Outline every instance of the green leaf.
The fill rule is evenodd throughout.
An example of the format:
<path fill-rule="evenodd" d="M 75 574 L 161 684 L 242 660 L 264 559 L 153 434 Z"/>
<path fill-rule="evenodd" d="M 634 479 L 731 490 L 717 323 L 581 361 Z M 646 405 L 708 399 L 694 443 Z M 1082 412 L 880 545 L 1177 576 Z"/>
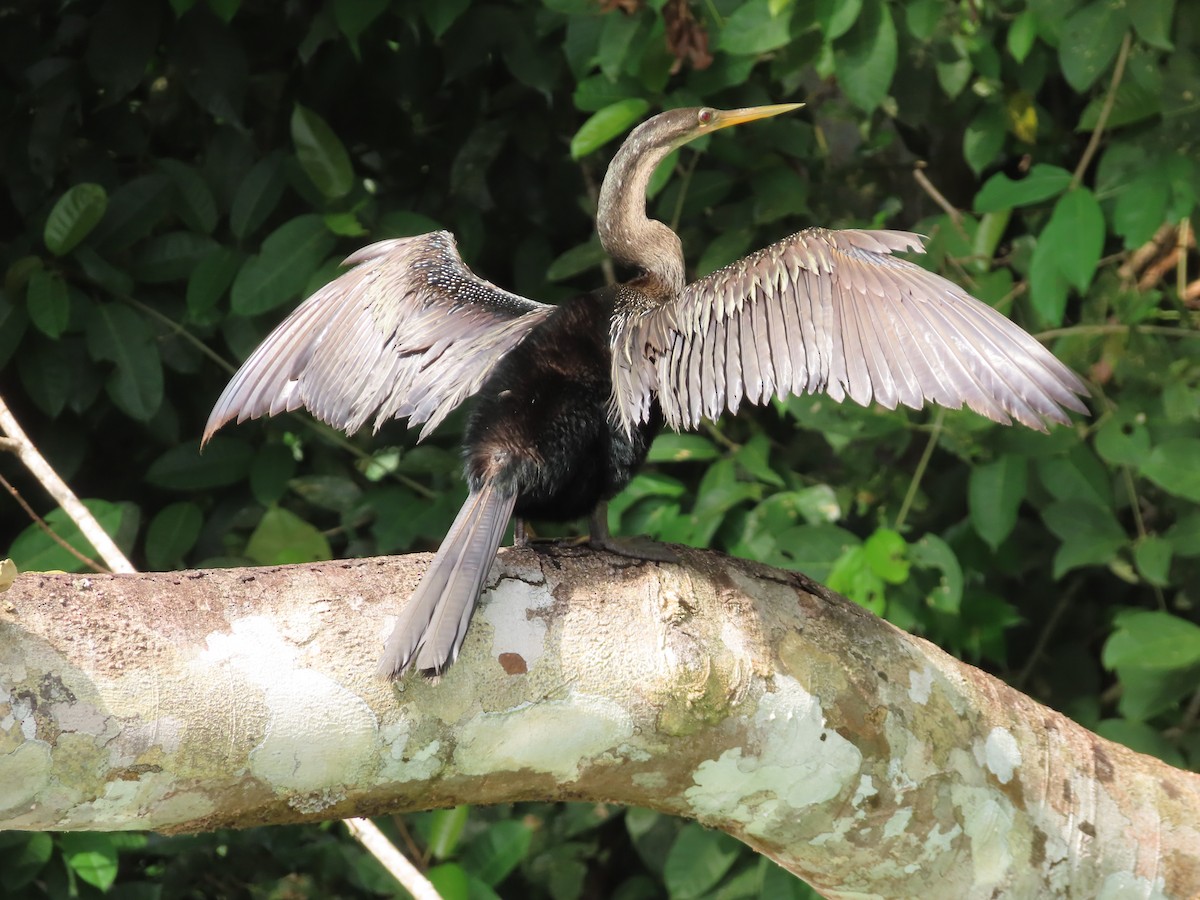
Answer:
<path fill-rule="evenodd" d="M 672 900 L 689 900 L 701 897 L 714 888 L 729 870 L 742 851 L 741 845 L 732 838 L 720 832 L 708 830 L 696 823 L 689 823 L 682 828 L 668 853 L 663 872 L 663 879 Z"/>
<path fill-rule="evenodd" d="M 89 354 L 93 359 L 114 362 L 115 369 L 106 384 L 109 396 L 119 408 L 132 418 L 147 422 L 158 410 L 162 403 L 164 389 L 161 357 L 152 331 L 144 319 L 132 309 L 120 303 L 96 303 L 91 307 L 87 327 L 87 342 Z"/>
<path fill-rule="evenodd" d="M 0 859 L 4 860 L 0 868 L 0 887 L 11 894 L 32 883 L 53 855 L 53 839 L 49 833 L 41 832 L 0 832 Z"/>
<path fill-rule="evenodd" d="M 1173 50 L 1173 45 L 1170 36 L 1176 0 L 1137 0 L 1139 2 L 1127 5 L 1126 10 L 1138 36 L 1146 43 L 1161 50 Z"/>
<path fill-rule="evenodd" d="M 1037 36 L 1037 17 L 1031 9 L 1025 9 L 1014 19 L 1007 33 L 1006 44 L 1009 53 L 1018 64 L 1023 63 L 1032 48 Z"/>
<path fill-rule="evenodd" d="M 1106 642 L 1101 659 L 1108 669 L 1117 669 L 1128 666 L 1151 669 L 1181 669 L 1200 662 L 1200 627 L 1182 618 L 1160 611 L 1135 610 L 1121 613 L 1115 621 L 1116 629 Z"/>
<path fill-rule="evenodd" d="M 437 38 L 441 38 L 445 33 L 463 14 L 469 8 L 470 0 L 422 0 L 422 14 L 433 35 Z"/>
<path fill-rule="evenodd" d="M 244 554 L 261 565 L 277 565 L 310 562 L 331 559 L 332 552 L 327 540 L 318 529 L 287 509 L 276 506 L 267 510 L 249 539 Z"/>
<path fill-rule="evenodd" d="M 968 505 L 972 527 L 994 551 L 1007 539 L 1015 526 L 1020 505 L 1026 494 L 1028 465 L 1024 457 L 1009 453 L 990 463 L 974 467 L 971 471 L 968 487 Z"/>
<path fill-rule="evenodd" d="M 1105 126 L 1109 131 L 1154 117 L 1161 114 L 1161 94 L 1134 82 L 1127 80 L 1118 85 Z M 1094 97 L 1084 110 L 1076 127 L 1076 131 L 1093 131 L 1099 123 L 1099 117 L 1108 100 L 1107 95 Z"/>
<path fill-rule="evenodd" d="M 81 183 L 67 190 L 54 205 L 47 219 L 43 233 L 44 242 L 48 250 L 57 256 L 66 255 L 94 229 L 104 216 L 108 202 L 107 192 L 101 185 L 90 183 Z"/>
<path fill-rule="evenodd" d="M 1170 196 L 1170 185 L 1162 170 L 1156 167 L 1148 169 L 1136 177 L 1118 196 L 1112 214 L 1113 230 L 1124 239 L 1125 249 L 1135 249 L 1148 242 L 1161 225 L 1166 221 Z"/>
<path fill-rule="evenodd" d="M 958 615 L 961 605 L 964 583 L 963 571 L 957 556 L 949 544 L 935 535 L 927 534 L 908 547 L 909 558 L 913 566 L 924 569 L 933 569 L 940 570 L 941 576 L 938 583 L 930 592 L 927 599 L 930 606 L 940 612 L 950 615 Z"/>
<path fill-rule="evenodd" d="M 165 452 L 152 462 L 147 471 L 145 480 L 156 487 L 182 491 L 202 491 L 233 484 L 247 477 L 253 455 L 252 447 L 242 440 L 218 435 L 212 438 L 201 453 L 197 440 L 182 444 Z"/>
<path fill-rule="evenodd" d="M 1094 445 L 1099 456 L 1109 463 L 1115 465 L 1140 465 L 1150 452 L 1151 446 L 1150 434 L 1144 423 L 1144 417 L 1138 413 L 1122 409 L 1104 423 L 1096 432 Z"/>
<path fill-rule="evenodd" d="M 265 221 L 277 206 L 286 186 L 286 178 L 280 154 L 272 154 L 258 162 L 244 177 L 234 197 L 230 213 L 230 228 L 236 238 L 242 240 L 254 233 Z"/>
<path fill-rule="evenodd" d="M 131 180 L 114 190 L 108 201 L 106 213 L 95 232 L 93 243 L 102 247 L 106 253 L 123 250 L 146 237 L 168 213 L 171 206 L 172 182 L 163 172 L 155 172 Z"/>
<path fill-rule="evenodd" d="M 1040 163 L 1034 165 L 1026 177 L 1018 181 L 1013 180 L 1003 173 L 999 173 L 989 178 L 977 195 L 974 202 L 974 210 L 980 213 L 991 212 L 1035 204 L 1059 194 L 1067 188 L 1071 181 L 1071 173 L 1059 167 Z"/>
<path fill-rule="evenodd" d="M 59 839 L 65 862 L 79 879 L 106 892 L 115 881 L 118 870 L 117 850 L 112 836 L 99 832 L 69 832 L 61 835 Z"/>
<path fill-rule="evenodd" d="M 470 805 L 460 805 L 453 808 L 437 810 L 431 814 L 431 822 L 427 848 L 434 859 L 444 860 L 454 854 L 469 816 Z"/>
<path fill-rule="evenodd" d="M 137 281 L 145 283 L 163 283 L 188 279 L 198 264 L 218 246 L 211 236 L 189 232 L 170 232 L 152 237 L 141 246 L 136 258 L 133 273 Z"/>
<path fill-rule="evenodd" d="M 545 277 L 549 281 L 562 281 L 599 266 L 607 257 L 597 238 L 593 236 L 587 242 L 568 249 L 553 261 L 547 269 Z"/>
<path fill-rule="evenodd" d="M 825 40 L 832 41 L 842 36 L 852 28 L 859 17 L 864 0 L 817 0 L 816 7 L 816 17 Z"/>
<path fill-rule="evenodd" d="M 1097 724 L 1095 728 L 1096 733 L 1107 739 L 1124 745 L 1135 751 L 1157 757 L 1171 766 L 1178 768 L 1186 768 L 1186 763 L 1176 748 L 1154 728 L 1144 723 L 1130 721 L 1123 719 L 1107 719 Z"/>
<path fill-rule="evenodd" d="M 8 554 L 21 571 L 57 571 L 78 572 L 86 570 L 87 566 L 50 537 L 37 524 L 25 528 L 14 541 Z M 132 503 L 112 503 L 102 500 L 86 499 L 81 501 L 106 533 L 115 539 L 136 530 L 139 513 Z M 66 512 L 57 508 L 44 517 L 46 523 L 61 540 L 87 557 L 100 563 L 99 555 Z"/>
<path fill-rule="evenodd" d="M 334 0 L 332 6 L 334 19 L 339 29 L 353 48 L 356 55 L 358 55 L 358 37 L 389 7 L 389 0 Z"/>
<path fill-rule="evenodd" d="M 770 0 L 751 0 L 737 6 L 725 21 L 718 40 L 718 48 L 730 54 L 755 56 L 775 50 L 788 44 L 791 39 L 789 25 L 793 7 L 789 4 L 777 11 Z"/>
<path fill-rule="evenodd" d="M 966 129 L 963 140 L 964 157 L 970 167 L 977 175 L 992 162 L 1003 148 L 1007 123 L 1004 109 L 999 103 L 993 103 L 983 107 Z"/>
<path fill-rule="evenodd" d="M 893 530 L 879 527 L 864 543 L 862 548 L 867 562 L 874 573 L 887 583 L 900 584 L 907 580 L 911 563 L 908 559 L 908 545 L 902 536 Z"/>
<path fill-rule="evenodd" d="M 835 59 L 838 82 L 852 103 L 867 112 L 871 112 L 881 104 L 888 94 L 897 65 L 897 34 L 889 7 L 881 0 L 864 0 L 862 10 L 854 26 L 839 43 Z"/>
<path fill-rule="evenodd" d="M 579 129 L 572 138 L 570 144 L 571 158 L 577 160 L 593 152 L 626 131 L 643 117 L 650 107 L 646 100 L 639 98 L 627 98 L 610 105 L 593 114 Z"/>
<path fill-rule="evenodd" d="M 203 516 L 199 507 L 188 500 L 167 505 L 155 515 L 148 527 L 145 542 L 145 554 L 151 569 L 164 570 L 176 567 L 195 544 L 203 525 Z"/>
<path fill-rule="evenodd" d="M 191 166 L 174 159 L 163 159 L 157 164 L 172 180 L 177 198 L 177 211 L 184 223 L 193 231 L 210 235 L 215 229 L 218 219 L 216 202 L 211 189 L 198 170 Z"/>
<path fill-rule="evenodd" d="M 1054 231 L 1054 245 L 1059 251 L 1058 261 L 1060 269 L 1069 282 L 1081 293 L 1085 293 L 1090 285 L 1102 252 L 1105 233 L 1104 213 L 1090 190 L 1081 187 L 1064 194 L 1056 204 L 1049 223 L 1038 240 L 1046 239 L 1048 232 Z"/>
<path fill-rule="evenodd" d="M 335 239 L 325 226 L 321 216 L 314 214 L 304 214 L 282 225 L 264 240 L 260 253 L 247 260 L 237 274 L 231 289 L 231 301 L 234 311 L 245 316 L 255 315 L 296 299 L 333 247 Z"/>
<path fill-rule="evenodd" d="M 1182 437 L 1169 440 L 1155 447 L 1141 464 L 1140 473 L 1171 494 L 1196 502 L 1200 501 L 1200 439 Z"/>
<path fill-rule="evenodd" d="M 489 826 L 485 832 L 472 840 L 465 850 L 462 857 L 463 864 L 470 873 L 490 886 L 498 885 L 525 857 L 529 850 L 532 834 L 529 828 L 519 821 L 505 820 Z"/>
<path fill-rule="evenodd" d="M 714 459 L 720 456 L 720 452 L 711 440 L 700 435 L 671 432 L 664 432 L 657 437 L 651 446 L 646 462 L 671 462 L 700 461 Z"/>
<path fill-rule="evenodd" d="M 70 303 L 66 284 L 59 273 L 37 268 L 31 275 L 28 282 L 26 297 L 26 306 L 30 319 L 37 328 L 49 337 L 57 339 L 66 329 L 69 322 Z"/>
<path fill-rule="evenodd" d="M 1090 450 L 1084 445 L 1076 444 L 1068 454 L 1042 458 L 1037 461 L 1037 472 L 1040 480 L 1050 494 L 1057 500 L 1081 500 L 1111 509 L 1113 505 L 1113 495 L 1111 485 L 1111 475 Z"/>
<path fill-rule="evenodd" d="M 926 42 L 933 38 L 938 25 L 946 11 L 945 4 L 939 0 L 911 0 L 904 6 L 905 24 L 909 34 L 921 41 Z"/>
<path fill-rule="evenodd" d="M 354 186 L 354 170 L 348 154 L 342 142 L 322 117 L 310 110 L 296 103 L 291 119 L 291 134 L 301 166 L 324 197 L 334 199 L 345 196 Z"/>
<path fill-rule="evenodd" d="M 1114 58 L 1128 24 L 1128 15 L 1124 5 L 1104 0 L 1095 0 L 1073 13 L 1065 22 L 1059 47 L 1060 63 L 1063 75 L 1072 88 L 1079 93 L 1085 92 L 1108 67 Z"/>
<path fill-rule="evenodd" d="M 1168 577 L 1173 550 L 1172 544 L 1166 539 L 1155 536 L 1148 536 L 1139 540 L 1134 546 L 1134 559 L 1138 572 L 1147 582 L 1162 587 L 1169 583 Z"/>
<path fill-rule="evenodd" d="M 1048 325 L 1056 326 L 1061 324 L 1065 301 L 1065 285 L 1072 285 L 1081 293 L 1088 290 L 1102 252 L 1105 233 L 1104 216 L 1099 204 L 1088 189 L 1079 187 L 1060 197 L 1047 224 L 1038 237 L 1031 265 L 1032 299 L 1034 307 Z"/>
<path fill-rule="evenodd" d="M 1167 532 L 1165 538 L 1171 542 L 1175 556 L 1190 557 L 1200 556 L 1200 512 L 1193 512 L 1178 519 Z"/>
<path fill-rule="evenodd" d="M 1082 500 L 1069 500 L 1052 503 L 1041 511 L 1047 527 L 1061 540 L 1061 545 L 1055 556 L 1053 574 L 1056 579 L 1075 568 L 1092 565 L 1105 565 L 1113 561 L 1118 551 L 1128 543 L 1127 536 L 1110 509 Z"/>
<path fill-rule="evenodd" d="M 443 900 L 473 900 L 469 876 L 462 866 L 457 863 L 444 863 L 429 869 L 426 876 L 435 889 L 439 898 Z"/>
<path fill-rule="evenodd" d="M 222 297 L 229 288 L 244 262 L 244 257 L 235 249 L 228 247 L 217 247 L 202 259 L 193 270 L 187 284 L 186 299 L 189 316 L 199 318 L 206 316 L 214 310 Z"/>

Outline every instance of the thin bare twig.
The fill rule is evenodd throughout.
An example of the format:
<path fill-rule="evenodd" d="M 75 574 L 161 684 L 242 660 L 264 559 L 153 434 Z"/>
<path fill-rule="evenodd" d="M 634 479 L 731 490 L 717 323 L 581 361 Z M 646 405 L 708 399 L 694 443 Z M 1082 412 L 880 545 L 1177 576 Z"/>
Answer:
<path fill-rule="evenodd" d="M 940 437 L 946 412 L 943 408 L 939 408 L 929 435 L 927 442 L 917 466 L 893 526 L 894 530 L 899 532 L 902 528 L 929 463 L 934 449 Z"/>
<path fill-rule="evenodd" d="M 57 474 L 31 442 L 0 396 L 0 430 L 17 445 L 16 453 L 18 457 L 58 504 L 76 524 L 113 573 L 132 573 L 136 571 L 125 556 L 87 508 Z"/>
<path fill-rule="evenodd" d="M 1131 33 L 1127 30 L 1123 38 L 1118 54 L 1109 88 L 1096 123 L 1084 152 L 1081 157 L 1072 176 L 1069 189 L 1073 190 L 1079 186 L 1086 171 L 1099 147 L 1102 136 L 1115 102 L 1117 89 L 1122 79 L 1131 44 Z"/>
<path fill-rule="evenodd" d="M 925 163 L 922 161 L 917 164 L 913 171 L 913 176 L 918 184 L 949 217 L 961 235 L 966 238 L 966 233 L 962 223 L 963 219 L 962 213 L 955 207 L 948 200 L 937 188 L 924 173 Z"/>
<path fill-rule="evenodd" d="M 108 573 L 109 569 L 82 553 L 56 533 L 52 527 L 27 503 L 16 488 L 1 475 L 0 484 L 22 508 L 29 517 L 47 536 L 64 550 L 76 558 L 83 564 L 94 571 L 103 574 Z"/>
<path fill-rule="evenodd" d="M 416 900 L 440 900 L 440 895 L 428 880 L 391 842 L 371 821 L 365 818 L 350 818 L 343 821 L 353 837 L 363 845 Z"/>

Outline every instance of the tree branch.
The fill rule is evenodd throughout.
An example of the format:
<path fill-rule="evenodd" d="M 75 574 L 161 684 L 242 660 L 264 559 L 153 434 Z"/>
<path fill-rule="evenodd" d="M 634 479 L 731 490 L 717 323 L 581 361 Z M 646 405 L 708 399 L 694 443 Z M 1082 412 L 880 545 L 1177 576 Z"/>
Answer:
<path fill-rule="evenodd" d="M 832 896 L 1098 896 L 1113 892 L 1187 898 L 1200 890 L 1200 778 L 1102 739 L 1003 684 L 797 575 L 679 547 L 680 565 L 641 564 L 583 549 L 503 551 L 459 662 L 436 685 L 413 677 L 395 686 L 373 677 L 374 661 L 396 610 L 428 561 L 420 556 L 285 567 L 120 576 L 22 575 L 0 604 L 0 828 L 197 830 L 539 798 L 603 800 L 642 805 L 693 818 L 739 837 Z"/>

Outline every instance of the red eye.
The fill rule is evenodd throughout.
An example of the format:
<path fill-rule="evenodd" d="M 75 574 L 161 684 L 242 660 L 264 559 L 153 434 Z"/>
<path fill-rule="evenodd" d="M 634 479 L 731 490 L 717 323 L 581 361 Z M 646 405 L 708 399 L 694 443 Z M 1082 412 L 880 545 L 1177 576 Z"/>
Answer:
<path fill-rule="evenodd" d="M 698 120 L 700 125 L 707 125 L 712 123 L 716 116 L 715 110 L 708 108 L 702 108 L 698 114 Z"/>

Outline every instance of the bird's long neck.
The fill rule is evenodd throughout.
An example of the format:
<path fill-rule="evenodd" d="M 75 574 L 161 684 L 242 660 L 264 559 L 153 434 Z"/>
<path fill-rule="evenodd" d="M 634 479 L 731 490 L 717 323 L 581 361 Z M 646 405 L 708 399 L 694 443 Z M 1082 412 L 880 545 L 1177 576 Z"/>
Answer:
<path fill-rule="evenodd" d="M 671 146 L 655 145 L 648 142 L 649 133 L 642 126 L 629 136 L 610 164 L 601 188 L 597 214 L 597 228 L 603 249 L 618 262 L 637 268 L 661 281 L 661 287 L 673 295 L 684 288 L 684 261 L 680 239 L 667 225 L 646 216 L 646 192 L 650 178 L 656 167 L 673 150 Z"/>

